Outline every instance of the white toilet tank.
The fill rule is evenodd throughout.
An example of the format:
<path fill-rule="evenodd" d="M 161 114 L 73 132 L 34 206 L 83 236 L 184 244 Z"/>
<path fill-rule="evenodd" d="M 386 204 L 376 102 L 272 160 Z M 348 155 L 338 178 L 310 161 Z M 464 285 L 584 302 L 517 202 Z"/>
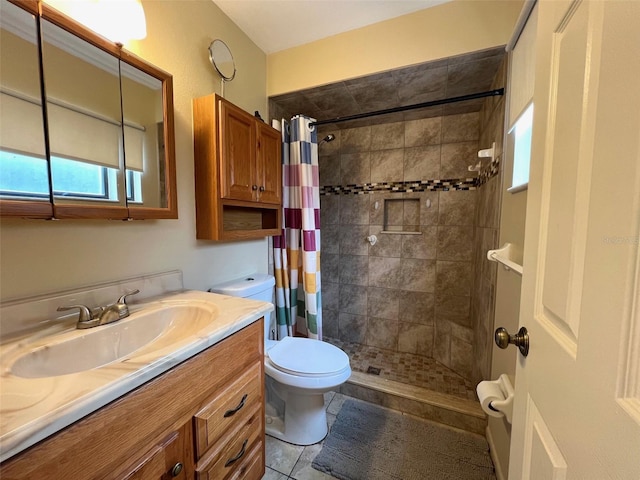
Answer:
<path fill-rule="evenodd" d="M 274 291 L 275 279 L 272 275 L 262 274 L 253 274 L 247 276 L 215 285 L 210 288 L 209 292 L 222 294 L 237 297 L 248 298 L 275 304 L 275 293 Z M 270 318 L 265 318 L 265 340 L 272 338 L 271 332 L 275 327 L 275 313 L 272 313 Z"/>

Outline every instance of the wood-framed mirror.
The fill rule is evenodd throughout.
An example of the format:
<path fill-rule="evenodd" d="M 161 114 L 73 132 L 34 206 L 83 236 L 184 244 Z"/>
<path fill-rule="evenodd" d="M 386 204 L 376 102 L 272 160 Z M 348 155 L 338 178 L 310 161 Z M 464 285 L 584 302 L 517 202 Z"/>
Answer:
<path fill-rule="evenodd" d="M 42 107 L 38 38 L 38 5 L 36 1 L 25 1 L 16 6 L 7 0 L 2 0 L 0 20 L 0 101 L 0 215 L 7 217 L 53 218 L 53 214 Z"/>
<path fill-rule="evenodd" d="M 46 98 L 42 112 L 49 180 L 49 204 L 52 209 L 32 214 L 33 199 L 10 200 L 0 189 L 0 215 L 61 219 L 70 218 L 148 219 L 177 218 L 172 76 L 91 31 L 44 3 L 37 3 L 40 32 L 40 51 L 42 90 Z M 1 0 L 6 5 L 24 8 L 24 2 Z"/>

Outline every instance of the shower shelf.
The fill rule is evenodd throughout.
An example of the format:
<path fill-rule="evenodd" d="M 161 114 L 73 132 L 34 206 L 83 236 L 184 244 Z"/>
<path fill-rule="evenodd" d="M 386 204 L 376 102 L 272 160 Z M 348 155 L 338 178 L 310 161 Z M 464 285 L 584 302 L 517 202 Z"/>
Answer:
<path fill-rule="evenodd" d="M 512 260 L 511 256 L 512 250 L 512 243 L 505 243 L 503 247 L 499 249 L 491 250 L 487 251 L 487 258 L 491 261 L 497 262 L 502 264 L 506 270 L 511 270 L 518 274 L 522 277 L 523 270 L 523 266 L 518 264 Z"/>
<path fill-rule="evenodd" d="M 399 231 L 389 230 L 384 230 L 379 232 L 379 233 L 384 234 L 388 234 L 409 235 L 422 235 L 422 232 L 410 231 L 403 231 L 397 230 Z"/>

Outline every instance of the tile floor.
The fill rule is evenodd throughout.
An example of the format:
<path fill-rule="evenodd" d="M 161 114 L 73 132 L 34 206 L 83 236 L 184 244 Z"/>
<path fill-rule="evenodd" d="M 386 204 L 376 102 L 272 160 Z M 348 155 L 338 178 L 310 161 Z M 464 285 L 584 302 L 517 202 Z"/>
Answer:
<path fill-rule="evenodd" d="M 323 473 L 312 468 L 311 464 L 316 455 L 321 451 L 323 442 L 313 445 L 304 447 L 290 444 L 266 435 L 266 473 L 261 480 L 285 480 L 289 479 L 302 480 L 336 480 L 331 476 Z M 346 398 L 351 398 L 339 393 L 330 392 L 325 395 L 325 404 L 329 427 L 331 427 Z"/>

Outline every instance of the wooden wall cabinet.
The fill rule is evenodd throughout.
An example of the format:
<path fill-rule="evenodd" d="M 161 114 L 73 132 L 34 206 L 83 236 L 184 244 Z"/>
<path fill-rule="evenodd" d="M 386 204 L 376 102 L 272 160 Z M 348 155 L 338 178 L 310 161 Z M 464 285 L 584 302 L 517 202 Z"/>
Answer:
<path fill-rule="evenodd" d="M 205 480 L 261 480 L 265 470 L 264 443 L 265 439 L 263 337 L 263 326 L 260 320 L 177 366 L 160 376 L 54 435 L 0 464 L 0 476 L 3 480 L 24 479 L 84 479 Z"/>
<path fill-rule="evenodd" d="M 282 190 L 281 141 L 280 132 L 219 96 L 214 94 L 194 99 L 194 136 L 197 239 L 214 240 L 248 239 L 280 234 Z"/>

